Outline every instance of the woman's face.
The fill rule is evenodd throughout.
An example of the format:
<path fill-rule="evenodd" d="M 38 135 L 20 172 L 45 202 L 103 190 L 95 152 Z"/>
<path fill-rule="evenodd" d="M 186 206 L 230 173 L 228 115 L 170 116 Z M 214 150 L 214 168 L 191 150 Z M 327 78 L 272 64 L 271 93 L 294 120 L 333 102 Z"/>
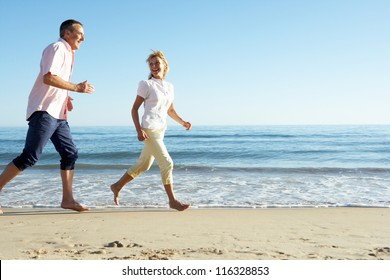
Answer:
<path fill-rule="evenodd" d="M 165 70 L 165 66 L 163 62 L 160 58 L 156 57 L 154 57 L 150 59 L 149 63 L 150 71 L 153 77 L 154 78 L 159 79 L 163 79 Z"/>

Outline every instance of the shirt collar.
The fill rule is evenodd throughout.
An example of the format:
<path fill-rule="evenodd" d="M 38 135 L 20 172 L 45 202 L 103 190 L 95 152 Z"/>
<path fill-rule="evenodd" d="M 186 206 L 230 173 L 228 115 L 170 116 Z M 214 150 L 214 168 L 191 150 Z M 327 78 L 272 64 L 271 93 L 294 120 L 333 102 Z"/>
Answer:
<path fill-rule="evenodd" d="M 65 44 L 66 47 L 68 51 L 73 52 L 72 48 L 71 47 L 67 41 L 62 38 L 59 38 L 59 40 L 57 40 Z"/>
<path fill-rule="evenodd" d="M 151 79 L 158 84 L 163 85 L 164 85 L 164 80 L 160 79 L 157 79 L 153 77 Z"/>

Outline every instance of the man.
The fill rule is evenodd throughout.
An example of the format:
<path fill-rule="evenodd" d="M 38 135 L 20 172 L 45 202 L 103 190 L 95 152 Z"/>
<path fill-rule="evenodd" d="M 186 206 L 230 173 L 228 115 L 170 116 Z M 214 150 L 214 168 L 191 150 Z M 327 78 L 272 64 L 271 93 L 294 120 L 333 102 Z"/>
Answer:
<path fill-rule="evenodd" d="M 86 81 L 76 84 L 70 82 L 74 59 L 74 51 L 79 49 L 80 45 L 84 40 L 84 33 L 83 26 L 80 22 L 73 20 L 67 20 L 60 25 L 60 39 L 56 42 L 48 46 L 43 52 L 40 67 L 40 72 L 29 96 L 27 112 L 27 120 L 29 124 L 25 145 L 22 154 L 9 163 L 0 176 L 0 190 L 12 179 L 28 167 L 33 166 L 38 160 L 44 147 L 50 139 L 61 157 L 60 166 L 60 171 L 63 188 L 63 194 L 61 207 L 65 209 L 69 209 L 81 212 L 89 210 L 73 199 L 72 187 L 75 163 L 78 157 L 77 149 L 73 141 L 67 119 L 68 112 L 73 109 L 72 100 L 69 96 L 68 91 L 87 93 L 94 93 L 94 87 Z M 3 213 L 0 207 L 0 214 Z"/>

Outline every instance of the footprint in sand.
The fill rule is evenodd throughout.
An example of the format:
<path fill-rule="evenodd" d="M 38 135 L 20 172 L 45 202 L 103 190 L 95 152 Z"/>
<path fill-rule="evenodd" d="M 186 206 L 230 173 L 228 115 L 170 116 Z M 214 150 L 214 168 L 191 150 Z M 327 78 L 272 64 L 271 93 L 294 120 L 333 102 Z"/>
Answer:
<path fill-rule="evenodd" d="M 105 247 L 115 248 L 116 247 L 120 248 L 124 247 L 123 243 L 119 241 L 115 241 L 111 242 L 105 245 Z"/>
<path fill-rule="evenodd" d="M 374 248 L 368 255 L 372 257 L 379 258 L 386 257 L 386 258 L 390 257 L 390 247 L 377 247 L 379 248 Z"/>

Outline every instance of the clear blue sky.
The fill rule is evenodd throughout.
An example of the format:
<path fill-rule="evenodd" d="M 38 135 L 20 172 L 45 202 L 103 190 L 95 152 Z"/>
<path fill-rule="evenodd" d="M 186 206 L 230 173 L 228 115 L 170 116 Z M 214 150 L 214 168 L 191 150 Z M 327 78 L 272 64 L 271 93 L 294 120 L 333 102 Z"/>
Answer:
<path fill-rule="evenodd" d="M 97 90 L 91 95 L 72 93 L 75 108 L 69 119 L 71 126 L 88 125 L 132 125 L 130 112 L 139 80 L 147 78 L 148 70 L 145 60 L 151 48 L 164 51 L 172 68 L 166 79 L 174 84 L 176 93 L 175 106 L 181 116 L 195 125 L 247 124 L 252 125 L 296 124 L 390 124 L 390 1 L 386 0 L 289 0 L 172 0 L 158 1 L 116 0 L 104 1 L 96 0 L 44 1 L 0 0 L 0 126 L 23 126 L 28 96 L 38 73 L 42 50 L 49 44 L 57 40 L 59 25 L 66 19 L 73 18 L 83 22 L 86 40 L 77 52 L 72 82 L 89 81 Z"/>

